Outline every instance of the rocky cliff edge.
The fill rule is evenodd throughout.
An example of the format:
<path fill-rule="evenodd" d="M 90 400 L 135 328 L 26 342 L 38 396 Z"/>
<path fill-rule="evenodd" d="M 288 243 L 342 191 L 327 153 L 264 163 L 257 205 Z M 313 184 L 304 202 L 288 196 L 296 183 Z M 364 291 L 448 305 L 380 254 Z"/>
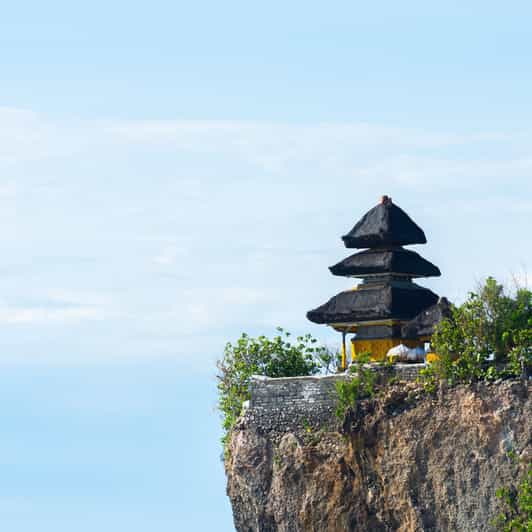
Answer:
<path fill-rule="evenodd" d="M 442 387 L 433 396 L 423 393 L 412 383 L 390 386 L 381 396 L 361 402 L 341 420 L 336 419 L 331 408 L 321 410 L 317 417 L 293 415 L 299 409 L 312 410 L 312 396 L 294 403 L 281 424 L 273 422 L 285 412 L 282 397 L 270 399 L 277 405 L 270 413 L 269 422 L 264 424 L 264 412 L 252 403 L 232 432 L 226 460 L 227 492 L 232 504 L 235 526 L 238 531 L 285 532 L 312 531 L 445 531 L 477 532 L 493 530 L 490 522 L 500 510 L 500 502 L 495 495 L 496 488 L 514 483 L 531 457 L 532 413 L 529 384 L 518 381 L 505 381 L 495 384 L 482 383 L 446 389 Z"/>

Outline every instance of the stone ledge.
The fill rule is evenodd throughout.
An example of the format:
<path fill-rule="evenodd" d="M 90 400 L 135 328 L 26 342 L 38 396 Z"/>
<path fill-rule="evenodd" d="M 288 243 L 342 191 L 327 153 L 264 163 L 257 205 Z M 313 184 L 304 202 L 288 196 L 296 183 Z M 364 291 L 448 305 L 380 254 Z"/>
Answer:
<path fill-rule="evenodd" d="M 334 415 L 337 399 L 335 387 L 336 382 L 351 378 L 347 372 L 340 374 L 306 376 L 296 377 L 274 378 L 259 376 L 252 377 L 250 385 L 251 399 L 244 415 L 244 422 L 252 425 L 262 431 L 268 431 L 281 432 L 310 425 L 324 427 L 332 427 L 338 423 Z M 399 380 L 406 382 L 415 380 L 420 370 L 424 368 L 426 364 L 418 363 L 397 363 L 392 366 L 384 366 L 373 364 L 369 365 L 373 370 L 389 377 L 395 377 Z"/>

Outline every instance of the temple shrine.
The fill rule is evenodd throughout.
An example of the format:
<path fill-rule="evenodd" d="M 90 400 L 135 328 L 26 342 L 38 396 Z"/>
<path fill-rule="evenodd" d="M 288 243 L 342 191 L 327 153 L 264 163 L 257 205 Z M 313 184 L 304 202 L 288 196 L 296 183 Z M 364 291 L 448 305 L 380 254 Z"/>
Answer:
<path fill-rule="evenodd" d="M 423 348 L 425 342 L 429 341 L 435 323 L 448 312 L 448 303 L 430 290 L 414 283 L 412 279 L 422 277 L 441 276 L 439 268 L 413 251 L 402 246 L 414 244 L 425 244 L 427 240 L 423 231 L 408 215 L 387 196 L 383 196 L 379 204 L 367 212 L 347 235 L 341 237 L 347 248 L 363 249 L 329 268 L 333 275 L 361 278 L 362 282 L 353 288 L 339 293 L 324 304 L 307 313 L 307 319 L 318 324 L 327 324 L 342 333 L 342 367 L 346 368 L 346 335 L 353 334 L 351 341 L 351 356 L 353 360 L 362 352 L 369 352 L 373 361 L 384 360 L 391 349 L 401 344 L 409 348 Z"/>

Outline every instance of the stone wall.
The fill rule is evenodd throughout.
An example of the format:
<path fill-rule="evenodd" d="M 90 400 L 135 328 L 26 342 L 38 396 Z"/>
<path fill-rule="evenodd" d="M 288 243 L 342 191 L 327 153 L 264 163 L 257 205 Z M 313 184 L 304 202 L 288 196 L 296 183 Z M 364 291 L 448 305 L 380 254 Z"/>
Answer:
<path fill-rule="evenodd" d="M 415 381 L 419 374 L 420 370 L 427 366 L 423 363 L 396 363 L 388 370 L 390 375 L 394 376 L 400 381 Z"/>
<path fill-rule="evenodd" d="M 335 383 L 340 379 L 345 379 L 345 376 L 330 376 L 282 378 L 268 378 L 260 377 L 254 378 L 251 384 L 251 400 L 245 415 L 246 421 L 251 422 L 260 430 L 266 432 L 281 432 L 293 430 L 306 426 L 313 427 L 321 427 L 328 426 L 335 421 Z"/>
<path fill-rule="evenodd" d="M 314 429 L 336 428 L 337 419 L 334 414 L 336 406 L 337 397 L 335 387 L 337 381 L 349 378 L 346 374 L 334 374 L 336 375 L 281 378 L 253 377 L 251 384 L 251 398 L 244 417 L 244 422 L 253 424 L 260 432 L 277 432 L 281 433 L 303 428 Z M 394 377 L 400 381 L 410 381 L 415 380 L 424 364 L 396 364 L 391 367 L 386 367 L 374 365 L 372 369 L 379 372 L 388 377 Z"/>

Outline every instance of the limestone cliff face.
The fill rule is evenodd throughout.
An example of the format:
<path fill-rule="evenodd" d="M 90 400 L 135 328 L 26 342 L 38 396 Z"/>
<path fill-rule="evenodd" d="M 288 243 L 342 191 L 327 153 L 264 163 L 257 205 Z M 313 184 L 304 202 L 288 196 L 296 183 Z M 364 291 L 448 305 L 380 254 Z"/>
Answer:
<path fill-rule="evenodd" d="M 260 401 L 252 404 L 233 432 L 226 467 L 228 481 L 227 492 L 232 503 L 235 526 L 238 531 L 467 531 L 475 532 L 491 530 L 490 520 L 499 512 L 499 501 L 495 496 L 496 487 L 511 484 L 522 466 L 516 465 L 510 456 L 516 453 L 522 464 L 531 459 L 532 409 L 529 397 L 530 387 L 518 381 L 506 381 L 496 384 L 479 384 L 439 390 L 434 397 L 417 393 L 414 383 L 390 387 L 384 396 L 362 402 L 338 427 L 329 405 L 332 396 L 323 393 L 321 403 L 306 392 L 306 403 L 287 400 L 288 406 L 284 407 L 276 392 L 262 390 L 276 407 L 261 409 Z"/>

